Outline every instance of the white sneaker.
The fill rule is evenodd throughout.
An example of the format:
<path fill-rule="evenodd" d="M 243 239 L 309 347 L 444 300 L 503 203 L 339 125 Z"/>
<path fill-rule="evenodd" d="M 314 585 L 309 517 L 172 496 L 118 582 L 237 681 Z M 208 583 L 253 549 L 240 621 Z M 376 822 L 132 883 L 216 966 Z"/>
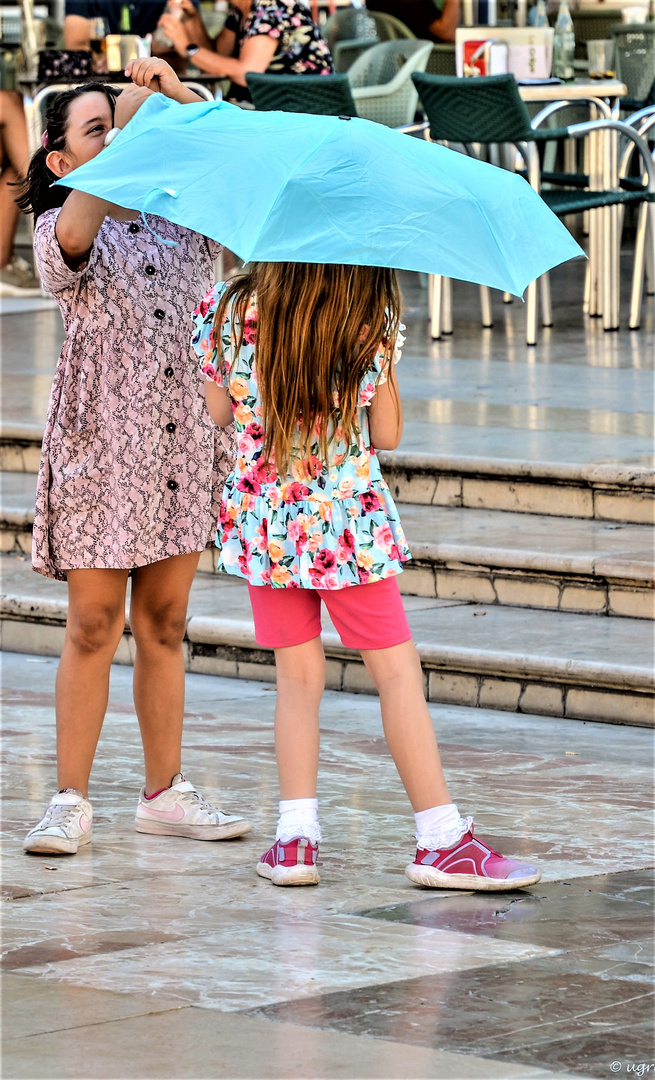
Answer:
<path fill-rule="evenodd" d="M 253 825 L 241 816 L 227 815 L 207 802 L 181 774 L 175 774 L 170 787 L 151 799 L 145 799 L 145 788 L 141 791 L 136 811 L 135 826 L 137 831 L 151 834 L 183 837 L 201 840 L 218 840 L 238 837 L 251 831 Z"/>
<path fill-rule="evenodd" d="M 43 290 L 39 278 L 34 275 L 28 263 L 23 258 L 16 258 L 0 272 L 0 297 L 7 297 L 21 298 L 30 297 L 43 297 L 47 295 Z"/>
<path fill-rule="evenodd" d="M 92 837 L 92 820 L 93 812 L 91 803 L 77 789 L 66 789 L 54 795 L 41 821 L 29 831 L 23 844 L 25 852 L 57 854 L 76 854 L 79 847 L 89 843 Z"/>

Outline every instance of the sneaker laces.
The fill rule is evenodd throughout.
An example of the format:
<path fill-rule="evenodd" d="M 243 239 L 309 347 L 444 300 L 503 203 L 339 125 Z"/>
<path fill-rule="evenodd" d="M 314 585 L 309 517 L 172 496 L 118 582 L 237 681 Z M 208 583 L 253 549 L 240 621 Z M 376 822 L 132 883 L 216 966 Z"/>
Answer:
<path fill-rule="evenodd" d="M 195 790 L 179 793 L 179 799 L 183 802 L 190 800 L 191 804 L 190 808 L 195 810 L 199 809 L 211 815 L 225 812 L 215 807 L 198 792 Z"/>
<path fill-rule="evenodd" d="M 48 806 L 41 823 L 42 827 L 59 826 L 67 825 L 79 809 L 79 806 L 74 804 L 52 804 Z"/>

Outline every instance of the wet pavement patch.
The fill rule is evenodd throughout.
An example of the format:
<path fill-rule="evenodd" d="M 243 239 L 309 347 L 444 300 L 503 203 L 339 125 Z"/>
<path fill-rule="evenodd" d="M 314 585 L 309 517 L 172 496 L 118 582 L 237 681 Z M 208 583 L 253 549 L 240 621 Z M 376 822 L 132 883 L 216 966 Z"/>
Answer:
<path fill-rule="evenodd" d="M 655 895 L 655 875 L 650 869 L 546 883 L 509 893 L 483 893 L 465 894 L 447 891 L 415 894 L 426 898 L 388 907 L 357 911 L 360 916 L 437 929 L 488 936 L 503 940 L 533 944 L 552 949 L 581 949 L 651 938 Z"/>
<path fill-rule="evenodd" d="M 0 964 L 3 970 L 8 971 L 61 962 L 96 955 L 127 950 L 179 940 L 179 935 L 154 934 L 126 932 L 100 936 L 91 935 L 77 941 L 74 937 L 66 939 L 48 939 L 32 945 L 23 946 L 6 952 Z"/>
<path fill-rule="evenodd" d="M 651 981 L 653 876 L 646 870 L 545 884 L 527 892 L 494 895 L 442 893 L 426 899 L 357 913 L 362 917 L 537 945 L 561 951 L 549 956 L 391 982 L 252 1010 L 252 1014 L 277 1020 L 541 1068 L 559 1069 L 595 1077 L 607 1076 L 611 1062 L 627 1064 L 654 1061 L 652 1022 L 655 999 Z"/>

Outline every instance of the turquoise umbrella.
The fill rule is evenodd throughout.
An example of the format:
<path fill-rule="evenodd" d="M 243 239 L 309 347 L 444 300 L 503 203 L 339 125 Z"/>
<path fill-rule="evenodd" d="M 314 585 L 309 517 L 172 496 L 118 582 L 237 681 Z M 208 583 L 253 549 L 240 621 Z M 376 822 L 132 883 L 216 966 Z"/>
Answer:
<path fill-rule="evenodd" d="M 467 280 L 521 296 L 529 283 L 557 264 L 584 254 L 567 230 L 521 176 L 367 120 L 315 115 L 248 111 L 222 103 L 177 104 L 157 93 L 147 100 L 106 151 L 68 175 L 61 183 L 146 214 L 155 214 L 216 239 L 246 261 L 284 261 L 386 266 Z"/>

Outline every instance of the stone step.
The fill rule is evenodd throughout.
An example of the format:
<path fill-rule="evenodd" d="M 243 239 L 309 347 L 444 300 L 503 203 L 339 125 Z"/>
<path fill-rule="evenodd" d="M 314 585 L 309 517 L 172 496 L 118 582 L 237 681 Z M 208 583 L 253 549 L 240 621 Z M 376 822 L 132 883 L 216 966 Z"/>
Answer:
<path fill-rule="evenodd" d="M 424 505 L 398 504 L 413 556 L 400 580 L 401 591 L 408 595 L 615 616 L 655 619 L 653 532 L 648 526 L 573 519 L 553 519 L 546 516 Z M 0 531 L 3 551 L 30 553 L 33 516 L 35 476 L 25 473 L 5 473 L 1 474 Z M 217 554 L 209 548 L 201 557 L 200 572 L 214 572 Z"/>
<path fill-rule="evenodd" d="M 619 463 L 570 463 L 555 461 L 520 461 L 515 458 L 472 457 L 403 451 L 380 453 L 381 466 L 398 501 L 425 505 L 495 510 L 554 516 L 648 524 L 655 524 L 655 471 L 641 464 Z M 0 430 L 0 470 L 8 472 L 38 473 L 43 426 L 35 423 L 4 421 Z"/>
<path fill-rule="evenodd" d="M 634 619 L 593 619 L 572 613 L 525 610 L 406 596 L 405 605 L 424 668 L 426 693 L 431 701 L 615 723 L 653 726 L 655 721 L 655 689 L 652 676 L 653 624 Z M 188 671 L 274 681 L 273 653 L 256 645 L 247 591 L 240 580 L 200 574 L 192 587 L 185 646 Z M 2 555 L 2 649 L 41 655 L 58 655 L 62 647 L 67 606 L 66 584 L 49 581 L 33 573 L 24 557 Z M 359 655 L 343 647 L 327 618 L 324 631 L 329 687 L 368 694 L 373 691 Z M 134 656 L 134 642 L 127 631 L 117 651 L 117 662 L 132 663 Z"/>
<path fill-rule="evenodd" d="M 380 453 L 380 461 L 395 498 L 400 501 L 425 505 L 495 510 L 553 516 L 647 524 L 655 524 L 655 471 L 638 464 L 566 463 L 551 461 L 519 461 L 515 459 L 470 457 L 400 452 Z"/>

